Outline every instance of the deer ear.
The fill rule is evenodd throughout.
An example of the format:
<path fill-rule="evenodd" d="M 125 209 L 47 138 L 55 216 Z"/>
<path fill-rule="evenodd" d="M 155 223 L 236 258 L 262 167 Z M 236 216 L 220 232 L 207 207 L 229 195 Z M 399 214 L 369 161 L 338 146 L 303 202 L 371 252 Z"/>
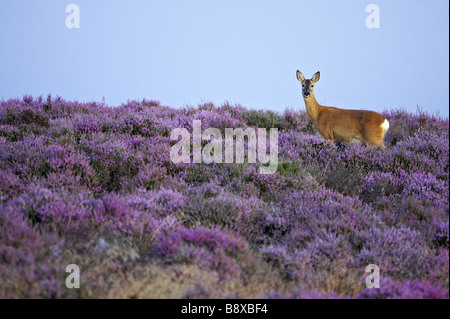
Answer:
<path fill-rule="evenodd" d="M 297 73 L 296 73 L 298 81 L 301 81 L 299 82 L 303 83 L 305 82 L 305 78 L 302 73 L 298 70 L 297 69 Z"/>
<path fill-rule="evenodd" d="M 320 73 L 319 71 L 315 73 L 312 78 L 311 81 L 314 82 L 314 83 L 319 81 L 320 77 Z"/>

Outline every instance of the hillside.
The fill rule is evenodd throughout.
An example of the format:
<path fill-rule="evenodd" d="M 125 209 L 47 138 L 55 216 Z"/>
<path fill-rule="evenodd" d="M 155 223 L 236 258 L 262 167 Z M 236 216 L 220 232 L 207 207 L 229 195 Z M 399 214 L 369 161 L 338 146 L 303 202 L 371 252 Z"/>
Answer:
<path fill-rule="evenodd" d="M 314 136 L 309 118 L 303 110 L 287 110 L 283 113 L 249 110 L 238 105 L 215 106 L 209 103 L 196 107 L 170 108 L 153 101 L 131 101 L 119 107 L 109 107 L 100 103 L 81 103 L 60 99 L 25 96 L 0 103 L 0 298 L 329 298 L 449 298 L 449 121 L 420 111 L 413 115 L 400 109 L 382 113 L 391 123 L 385 139 L 386 151 L 359 145 L 337 145 Z M 274 127 L 279 129 L 279 164 L 276 173 L 264 175 L 258 173 L 259 164 L 173 163 L 170 158 L 170 130 L 182 127 L 192 131 L 193 120 L 202 120 L 202 128 L 214 127 L 223 132 L 225 128 Z M 81 272 L 81 289 L 69 289 L 65 287 L 66 267 L 69 263 L 78 265 Z M 380 289 L 367 289 L 365 268 L 371 263 L 380 267 Z"/>

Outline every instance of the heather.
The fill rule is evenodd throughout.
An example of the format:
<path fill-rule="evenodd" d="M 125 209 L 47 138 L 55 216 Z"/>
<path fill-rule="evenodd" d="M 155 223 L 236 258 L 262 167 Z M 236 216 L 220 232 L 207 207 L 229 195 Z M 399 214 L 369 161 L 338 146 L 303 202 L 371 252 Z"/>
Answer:
<path fill-rule="evenodd" d="M 247 109 L 239 105 L 205 103 L 196 107 L 170 108 L 152 100 L 132 101 L 114 108 L 97 102 L 83 103 L 50 96 L 36 98 L 26 96 L 0 103 L 0 298 L 449 298 L 449 120 L 419 110 L 413 114 L 400 109 L 383 112 L 390 122 L 384 150 L 359 144 L 345 145 L 323 140 L 314 134 L 310 120 L 304 111 L 288 109 L 281 113 Z M 276 174 L 259 174 L 259 163 L 173 163 L 170 158 L 170 130 L 181 127 L 192 130 L 193 120 L 202 120 L 202 128 L 214 127 L 224 132 L 224 128 L 275 127 L 279 129 L 279 164 Z M 81 289 L 65 288 L 65 267 L 77 263 L 81 271 Z M 364 268 L 369 264 L 377 264 L 380 269 L 380 289 L 366 289 Z"/>

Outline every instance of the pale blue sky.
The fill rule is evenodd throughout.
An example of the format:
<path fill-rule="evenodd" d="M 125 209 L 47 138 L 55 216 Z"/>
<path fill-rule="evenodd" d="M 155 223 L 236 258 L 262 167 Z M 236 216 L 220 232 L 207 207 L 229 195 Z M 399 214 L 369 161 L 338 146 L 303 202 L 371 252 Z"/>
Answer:
<path fill-rule="evenodd" d="M 130 99 L 155 99 L 166 105 L 177 107 L 211 101 L 219 105 L 226 100 L 251 108 L 282 111 L 286 108 L 304 109 L 300 85 L 295 76 L 297 68 L 309 79 L 316 71 L 321 71 L 321 78 L 315 89 L 317 100 L 323 105 L 380 111 L 402 107 L 415 113 L 418 104 L 426 112 L 449 117 L 449 2 L 445 0 L 369 0 L 309 1 L 279 0 L 232 0 L 222 1 L 166 0 L 128 1 L 106 0 L 0 0 L 0 99 L 19 97 L 27 93 L 35 96 L 51 94 L 78 101 L 101 101 L 104 96 L 108 105 L 119 105 Z M 80 7 L 80 29 L 66 28 L 66 6 L 73 3 Z M 366 6 L 373 3 L 380 7 L 380 29 L 366 28 Z"/>

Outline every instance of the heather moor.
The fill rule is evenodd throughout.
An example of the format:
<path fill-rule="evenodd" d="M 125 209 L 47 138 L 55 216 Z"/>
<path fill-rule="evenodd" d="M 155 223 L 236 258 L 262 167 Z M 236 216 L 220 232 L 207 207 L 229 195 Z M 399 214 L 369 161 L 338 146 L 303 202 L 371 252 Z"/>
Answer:
<path fill-rule="evenodd" d="M 306 111 L 287 109 L 283 113 L 248 109 L 239 105 L 205 103 L 195 107 L 171 108 L 152 100 L 132 101 L 116 107 L 94 102 L 82 103 L 51 96 L 41 97 L 26 96 L 0 102 L 0 298 L 449 298 L 449 119 L 418 110 L 415 114 L 399 109 L 382 112 L 391 125 L 384 139 L 385 149 L 358 144 L 337 144 L 316 136 Z M 202 129 L 215 128 L 225 137 L 226 129 L 253 129 L 259 140 L 258 128 L 277 129 L 277 168 L 270 174 L 260 174 L 265 161 L 249 161 L 249 139 L 244 140 L 245 160 L 179 161 L 171 161 L 171 149 L 178 142 L 171 137 L 173 129 L 182 128 L 191 133 L 200 120 Z M 367 265 L 377 265 L 380 271 L 379 288 L 367 288 Z M 79 288 L 67 288 L 67 265 L 77 265 L 80 273 Z M 209 141 L 200 140 L 204 151 Z M 189 147 L 190 159 L 193 155 L 194 147 Z M 271 146 L 267 138 L 267 155 Z"/>

